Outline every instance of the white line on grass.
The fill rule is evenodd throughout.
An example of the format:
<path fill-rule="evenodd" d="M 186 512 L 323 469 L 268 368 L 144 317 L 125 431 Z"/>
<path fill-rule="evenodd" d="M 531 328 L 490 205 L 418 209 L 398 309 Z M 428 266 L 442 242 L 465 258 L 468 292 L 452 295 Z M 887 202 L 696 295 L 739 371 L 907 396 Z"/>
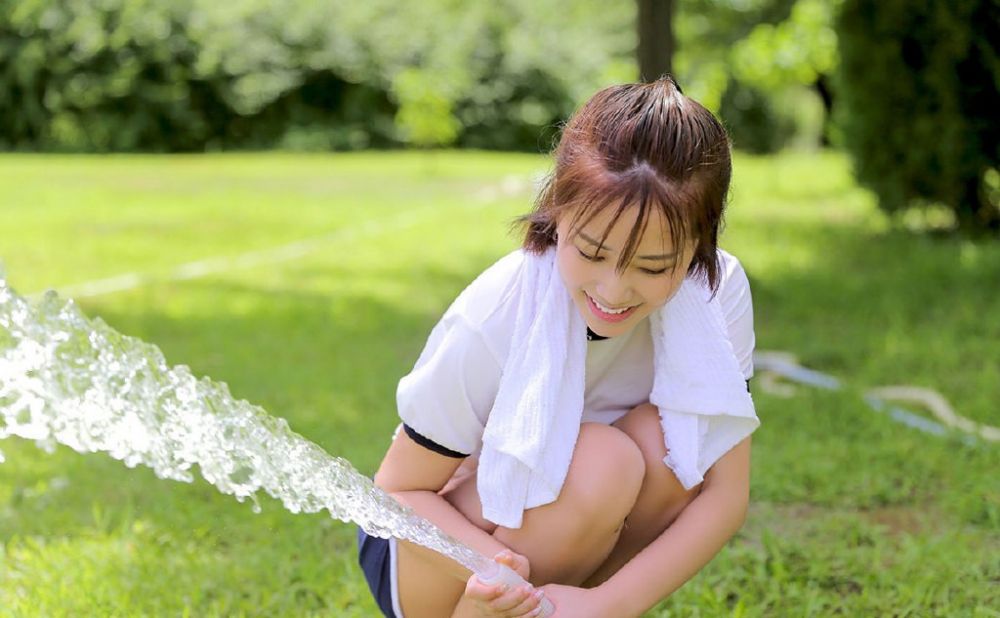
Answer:
<path fill-rule="evenodd" d="M 322 236 L 297 241 L 277 247 L 246 252 L 232 256 L 218 256 L 186 263 L 177 267 L 165 276 L 159 276 L 133 272 L 57 288 L 61 297 L 80 298 L 92 297 L 129 290 L 155 281 L 172 280 L 188 280 L 228 271 L 291 261 L 305 256 L 335 241 L 355 240 L 409 227 L 439 209 L 431 207 L 403 213 L 385 220 L 371 220 L 356 226 L 347 227 Z M 510 175 L 495 184 L 481 189 L 473 196 L 474 202 L 466 208 L 480 209 L 501 198 L 511 196 L 524 191 L 530 186 L 538 187 L 539 179 L 536 175 L 530 179 L 523 176 Z"/>

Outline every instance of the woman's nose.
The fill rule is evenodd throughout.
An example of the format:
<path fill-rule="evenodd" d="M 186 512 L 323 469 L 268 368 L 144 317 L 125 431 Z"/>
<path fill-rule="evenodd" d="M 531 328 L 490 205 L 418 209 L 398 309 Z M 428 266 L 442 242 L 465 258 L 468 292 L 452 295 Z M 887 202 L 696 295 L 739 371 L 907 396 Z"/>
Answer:
<path fill-rule="evenodd" d="M 630 286 L 627 278 L 613 269 L 609 270 L 611 271 L 603 276 L 597 287 L 597 291 L 601 296 L 600 300 L 614 306 L 618 306 L 626 304 L 630 301 Z"/>

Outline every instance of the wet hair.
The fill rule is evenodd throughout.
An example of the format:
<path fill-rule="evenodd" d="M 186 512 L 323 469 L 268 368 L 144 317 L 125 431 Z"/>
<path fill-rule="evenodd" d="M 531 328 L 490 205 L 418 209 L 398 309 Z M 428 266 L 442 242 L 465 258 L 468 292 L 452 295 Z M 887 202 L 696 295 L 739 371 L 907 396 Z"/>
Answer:
<path fill-rule="evenodd" d="M 662 214 L 673 246 L 678 250 L 693 239 L 697 247 L 687 275 L 700 276 L 714 292 L 719 287 L 717 240 L 728 195 L 731 176 L 730 141 L 722 125 L 705 107 L 685 96 L 669 74 L 653 82 L 611 86 L 598 91 L 567 122 L 553 152 L 554 168 L 545 179 L 531 211 L 515 220 L 514 225 L 524 228 L 523 249 L 539 255 L 556 243 L 557 220 L 572 210 L 571 227 L 574 235 L 605 208 L 615 209 L 611 221 L 599 240 L 602 245 L 624 210 L 636 205 L 640 210 L 616 266 L 622 272 L 630 263 L 654 209 Z"/>

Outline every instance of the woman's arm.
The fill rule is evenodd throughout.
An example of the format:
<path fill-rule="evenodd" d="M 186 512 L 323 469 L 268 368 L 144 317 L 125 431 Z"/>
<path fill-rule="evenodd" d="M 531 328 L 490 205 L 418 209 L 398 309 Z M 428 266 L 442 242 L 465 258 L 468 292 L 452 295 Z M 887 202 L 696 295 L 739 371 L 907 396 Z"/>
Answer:
<path fill-rule="evenodd" d="M 742 526 L 745 520 L 749 501 L 750 437 L 747 437 L 717 461 L 706 474 L 701 493 L 684 509 L 672 525 L 610 578 L 594 590 L 602 599 L 602 606 L 612 608 L 615 616 L 639 616 L 675 591 L 710 561 Z"/>
<path fill-rule="evenodd" d="M 404 432 L 400 431 L 392 443 L 374 479 L 375 485 L 387 492 L 396 500 L 414 509 L 416 513 L 429 520 L 448 534 L 458 539 L 485 556 L 491 557 L 507 548 L 490 534 L 474 524 L 438 493 L 453 475 L 463 460 L 438 454 L 418 444 Z M 464 582 L 470 577 L 471 573 L 459 564 L 431 550 L 414 545 L 415 549 L 430 563 Z"/>

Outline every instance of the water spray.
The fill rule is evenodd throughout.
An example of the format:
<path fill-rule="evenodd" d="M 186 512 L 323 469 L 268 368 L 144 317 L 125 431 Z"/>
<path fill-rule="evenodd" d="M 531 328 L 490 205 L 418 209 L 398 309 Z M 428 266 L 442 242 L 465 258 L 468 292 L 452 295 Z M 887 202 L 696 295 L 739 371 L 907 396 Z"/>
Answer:
<path fill-rule="evenodd" d="M 315 444 L 292 431 L 285 420 L 269 415 L 260 407 L 232 397 L 226 385 L 206 378 L 196 379 L 185 365 L 170 367 L 158 347 L 118 332 L 98 318 L 87 319 L 72 300 L 64 300 L 51 291 L 34 304 L 15 294 L 0 271 L 0 439 L 15 436 L 34 441 L 50 452 L 58 442 L 82 453 L 105 452 L 130 467 L 141 464 L 152 468 L 159 478 L 193 482 L 193 467 L 222 493 L 233 495 L 241 502 L 249 498 L 258 513 L 257 491 L 265 491 L 293 513 L 327 511 L 333 518 L 356 523 L 372 536 L 403 538 L 450 557 L 489 585 L 523 586 L 526 582 L 510 568 L 484 557 L 390 497 L 343 458 L 331 456 Z M 540 616 L 551 616 L 555 607 L 545 598 Z"/>

